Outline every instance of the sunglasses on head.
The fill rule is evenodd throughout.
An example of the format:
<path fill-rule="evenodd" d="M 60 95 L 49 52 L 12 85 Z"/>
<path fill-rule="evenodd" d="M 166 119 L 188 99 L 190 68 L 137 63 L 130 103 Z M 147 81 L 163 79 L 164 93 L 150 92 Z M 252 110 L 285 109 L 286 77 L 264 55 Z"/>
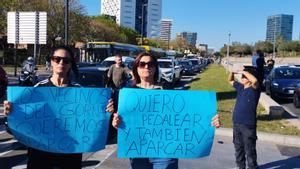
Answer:
<path fill-rule="evenodd" d="M 150 61 L 151 62 L 139 62 L 139 65 L 137 65 L 141 68 L 145 68 L 147 64 L 148 68 L 152 68 L 155 67 L 156 64 L 154 62 Z"/>
<path fill-rule="evenodd" d="M 63 64 L 70 64 L 71 63 L 71 59 L 68 57 L 53 56 L 52 55 L 51 60 L 58 64 L 62 61 L 61 60 L 63 61 Z"/>

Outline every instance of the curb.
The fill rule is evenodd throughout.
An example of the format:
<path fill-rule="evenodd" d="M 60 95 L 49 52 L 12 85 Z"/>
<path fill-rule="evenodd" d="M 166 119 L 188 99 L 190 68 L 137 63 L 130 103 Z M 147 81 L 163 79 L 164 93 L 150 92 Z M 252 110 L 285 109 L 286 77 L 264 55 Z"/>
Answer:
<path fill-rule="evenodd" d="M 275 134 L 268 133 L 264 132 L 257 132 L 257 136 L 259 141 L 271 142 L 272 143 L 284 145 L 295 146 L 300 147 L 300 137 L 287 135 Z M 233 133 L 233 130 L 230 128 L 219 128 L 218 130 L 217 128 L 215 134 L 221 136 L 223 136 L 232 137 Z"/>

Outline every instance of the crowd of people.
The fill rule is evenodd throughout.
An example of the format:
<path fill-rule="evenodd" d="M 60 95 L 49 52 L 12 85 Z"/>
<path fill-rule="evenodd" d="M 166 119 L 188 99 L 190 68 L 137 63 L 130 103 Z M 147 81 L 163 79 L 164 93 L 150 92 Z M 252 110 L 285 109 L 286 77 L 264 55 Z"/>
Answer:
<path fill-rule="evenodd" d="M 233 123 L 233 141 L 235 150 L 236 164 L 238 168 L 243 169 L 247 166 L 251 169 L 258 168 L 256 149 L 256 110 L 260 94 L 262 82 L 263 72 L 262 68 L 265 64 L 264 57 L 258 52 L 252 69 L 246 68 L 243 70 L 235 72 L 231 72 L 228 78 L 229 83 L 237 90 L 237 98 L 232 117 Z M 122 124 L 122 120 L 118 114 L 118 92 L 121 88 L 126 87 L 157 90 L 164 90 L 157 82 L 158 76 L 158 66 L 157 59 L 149 53 L 141 53 L 135 60 L 132 71 L 122 65 L 122 56 L 118 54 L 115 58 L 115 64 L 111 66 L 108 72 L 108 79 L 107 87 L 113 88 L 113 93 L 111 98 L 107 104 L 106 111 L 112 115 L 111 124 L 116 130 Z M 70 71 L 77 77 L 78 73 L 75 61 L 74 54 L 70 48 L 66 46 L 59 46 L 52 50 L 47 60 L 51 65 L 52 72 L 50 77 L 36 84 L 35 87 L 81 87 L 79 84 L 69 78 Z M 28 147 L 28 159 L 27 168 L 31 169 L 42 168 L 62 168 L 60 169 L 70 168 L 74 169 L 81 168 L 82 158 L 82 153 L 72 154 L 64 154 L 47 152 Z M 174 158 L 130 158 L 130 164 L 133 169 L 178 169 L 178 159 Z M 4 112 L 7 117 L 12 112 L 13 106 L 9 101 L 4 101 Z M 217 128 L 221 126 L 220 117 L 218 114 L 211 119 L 211 125 Z M 133 82 L 129 87 L 125 85 L 128 76 L 132 76 Z M 270 61 L 270 67 L 274 67 L 274 62 Z M 235 74 L 240 74 L 241 78 L 237 79 Z"/>

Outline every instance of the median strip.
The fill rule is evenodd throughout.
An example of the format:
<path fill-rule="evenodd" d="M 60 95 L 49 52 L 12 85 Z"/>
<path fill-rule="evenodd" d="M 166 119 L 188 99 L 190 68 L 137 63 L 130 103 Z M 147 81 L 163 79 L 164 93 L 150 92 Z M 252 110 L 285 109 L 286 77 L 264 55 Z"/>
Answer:
<path fill-rule="evenodd" d="M 198 75 L 199 79 L 193 82 L 190 87 L 190 90 L 208 90 L 217 92 L 218 106 L 218 112 L 221 116 L 223 125 L 223 127 L 228 128 L 232 128 L 232 111 L 234 107 L 236 99 L 236 92 L 232 86 L 228 83 L 227 79 L 228 75 L 222 65 L 213 64 L 208 67 L 204 72 Z M 264 112 L 267 111 L 259 104 L 257 111 L 257 130 L 265 132 L 281 134 L 288 135 L 300 136 L 300 130 L 293 126 L 287 121 L 283 119 L 274 119 Z"/>

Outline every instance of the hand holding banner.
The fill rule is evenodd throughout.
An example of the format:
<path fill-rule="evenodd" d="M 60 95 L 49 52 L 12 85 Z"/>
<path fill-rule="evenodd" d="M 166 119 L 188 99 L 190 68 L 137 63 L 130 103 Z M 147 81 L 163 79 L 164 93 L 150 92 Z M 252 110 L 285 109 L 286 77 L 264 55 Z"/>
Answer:
<path fill-rule="evenodd" d="M 8 100 L 13 104 L 13 110 L 8 117 L 8 124 L 14 136 L 22 143 L 30 147 L 50 152 L 59 153 L 77 153 L 97 151 L 105 147 L 108 130 L 109 118 L 110 114 L 105 112 L 106 106 L 110 97 L 111 90 L 106 88 L 101 89 L 91 88 L 70 88 L 48 87 L 8 87 Z"/>
<path fill-rule="evenodd" d="M 209 155 L 213 141 L 215 128 L 211 126 L 211 119 L 216 113 L 216 92 L 200 91 L 157 90 L 131 89 L 121 89 L 119 97 L 119 106 L 118 111 L 122 122 L 118 130 L 118 157 L 127 157 L 170 158 L 195 158 Z"/>

